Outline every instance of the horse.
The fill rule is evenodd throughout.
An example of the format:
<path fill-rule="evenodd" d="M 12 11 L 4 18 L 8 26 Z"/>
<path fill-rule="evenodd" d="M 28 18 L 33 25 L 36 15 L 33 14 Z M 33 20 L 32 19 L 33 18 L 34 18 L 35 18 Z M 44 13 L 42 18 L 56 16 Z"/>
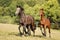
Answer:
<path fill-rule="evenodd" d="M 49 37 L 51 37 L 51 33 L 50 28 L 51 24 L 49 19 L 44 17 L 44 9 L 42 9 L 44 8 L 40 9 L 40 14 L 39 14 L 41 17 L 39 24 L 38 24 L 40 28 L 43 35 L 46 36 L 46 28 L 48 28 L 49 32 Z M 44 33 L 43 34 L 42 27 L 44 29 Z"/>
<path fill-rule="evenodd" d="M 20 33 L 20 36 L 21 34 L 24 34 L 24 33 L 27 34 L 28 33 L 29 35 L 31 35 L 31 31 L 33 32 L 33 34 L 35 35 L 35 29 L 36 29 L 36 27 L 34 23 L 34 18 L 31 15 L 27 15 L 24 13 L 24 8 L 20 6 L 17 6 L 16 12 L 15 13 L 17 15 L 18 15 L 20 20 L 19 20 L 19 26 L 18 29 Z M 21 30 L 20 30 L 21 26 L 23 27 L 23 33 L 21 32 Z M 28 32 L 25 30 L 28 29 Z M 30 30 L 32 30 L 30 31 Z"/>

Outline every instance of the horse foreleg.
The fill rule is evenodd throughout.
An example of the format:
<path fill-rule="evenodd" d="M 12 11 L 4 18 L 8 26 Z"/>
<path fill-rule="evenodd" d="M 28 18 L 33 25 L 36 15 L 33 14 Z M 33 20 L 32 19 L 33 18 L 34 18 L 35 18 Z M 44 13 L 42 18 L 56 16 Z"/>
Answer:
<path fill-rule="evenodd" d="M 44 34 L 42 35 L 46 36 L 46 26 L 44 26 Z"/>
<path fill-rule="evenodd" d="M 31 35 L 30 26 L 28 26 L 28 34 Z"/>
<path fill-rule="evenodd" d="M 24 25 L 23 28 L 23 35 L 24 33 L 27 34 L 26 29 L 26 25 Z"/>
<path fill-rule="evenodd" d="M 21 25 L 19 25 L 18 29 L 20 33 L 21 36 L 22 34 L 22 33 L 20 29 L 21 27 Z"/>
<path fill-rule="evenodd" d="M 41 24 L 40 28 L 42 35 L 43 33 L 42 26 Z"/>

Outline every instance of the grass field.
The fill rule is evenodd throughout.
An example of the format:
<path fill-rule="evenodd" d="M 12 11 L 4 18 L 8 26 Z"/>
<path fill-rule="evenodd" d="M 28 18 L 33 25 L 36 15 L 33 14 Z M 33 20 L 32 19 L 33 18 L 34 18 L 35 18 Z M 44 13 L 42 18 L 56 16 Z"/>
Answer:
<path fill-rule="evenodd" d="M 47 33 L 47 37 L 42 36 L 41 32 L 39 28 L 36 29 L 36 35 L 35 33 L 36 36 L 34 38 L 33 34 L 30 36 L 24 36 L 20 37 L 19 34 L 18 29 L 18 25 L 8 24 L 1 24 L 0 22 L 0 40 L 60 40 L 60 30 L 55 30 L 51 29 L 51 38 L 48 37 L 48 31 L 46 29 Z"/>

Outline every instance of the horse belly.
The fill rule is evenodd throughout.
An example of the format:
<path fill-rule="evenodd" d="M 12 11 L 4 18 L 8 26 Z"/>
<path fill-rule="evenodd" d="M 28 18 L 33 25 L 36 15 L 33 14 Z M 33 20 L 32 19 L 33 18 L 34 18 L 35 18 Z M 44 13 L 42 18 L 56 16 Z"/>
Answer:
<path fill-rule="evenodd" d="M 33 18 L 32 17 L 28 15 L 26 18 L 27 18 L 27 22 L 26 20 L 27 24 L 31 24 L 33 22 Z"/>

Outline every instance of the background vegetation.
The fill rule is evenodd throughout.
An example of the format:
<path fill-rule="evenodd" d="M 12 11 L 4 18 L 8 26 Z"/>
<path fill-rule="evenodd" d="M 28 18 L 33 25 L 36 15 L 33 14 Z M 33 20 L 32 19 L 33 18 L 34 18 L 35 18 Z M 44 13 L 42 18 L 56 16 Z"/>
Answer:
<path fill-rule="evenodd" d="M 60 0 L 0 0 L 0 23 L 9 23 L 13 24 L 18 23 L 18 19 L 15 15 L 16 7 L 16 5 L 21 5 L 25 10 L 24 9 L 25 14 L 27 14 L 28 16 L 28 14 L 33 16 L 35 19 L 36 20 L 40 20 L 39 14 L 39 10 L 40 8 L 44 8 L 45 16 L 45 17 L 50 19 L 52 26 L 50 27 L 59 29 L 60 27 Z"/>

